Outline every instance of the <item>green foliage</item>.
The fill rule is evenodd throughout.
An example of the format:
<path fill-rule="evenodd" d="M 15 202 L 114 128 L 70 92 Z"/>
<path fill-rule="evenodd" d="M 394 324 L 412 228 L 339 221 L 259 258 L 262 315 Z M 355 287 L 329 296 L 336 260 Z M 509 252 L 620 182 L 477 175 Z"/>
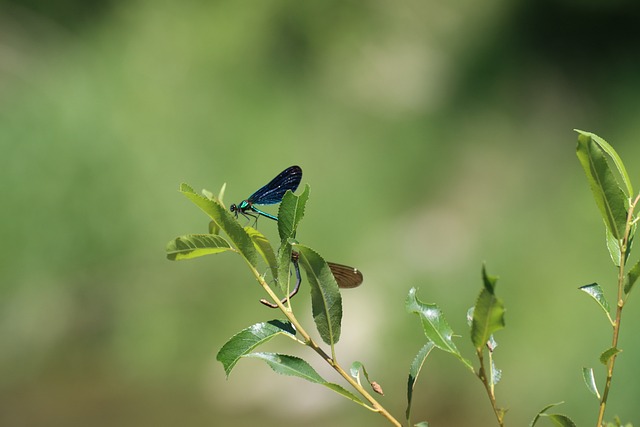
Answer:
<path fill-rule="evenodd" d="M 575 427 L 575 423 L 571 419 L 565 415 L 559 414 L 547 414 L 546 412 L 550 409 L 565 402 L 560 402 L 548 405 L 539 411 L 530 424 L 530 427 L 534 427 L 538 421 L 542 418 L 547 418 L 552 421 L 554 425 L 562 427 Z"/>
<path fill-rule="evenodd" d="M 623 309 L 627 298 L 640 274 L 640 266 L 637 262 L 631 269 L 625 272 L 625 267 L 630 254 L 636 228 L 635 210 L 640 196 L 633 198 L 633 189 L 621 158 L 609 144 L 598 136 L 587 132 L 579 131 L 577 154 L 584 169 L 594 197 L 606 227 L 606 246 L 617 269 L 617 289 L 615 318 L 611 317 L 610 308 L 606 298 L 604 289 L 595 283 L 578 288 L 589 294 L 606 314 L 610 323 L 613 327 L 613 335 L 612 346 L 600 355 L 599 360 L 606 368 L 607 377 L 602 395 L 597 389 L 594 371 L 590 368 L 583 368 L 583 377 L 589 391 L 598 397 L 600 404 L 597 425 L 602 425 L 615 366 L 616 356 L 622 351 L 618 345 Z M 610 161 L 616 167 L 617 178 L 609 165 Z M 561 426 L 562 419 L 556 417 L 555 421 Z M 619 181 L 621 181 L 624 189 L 620 187 Z"/>
<path fill-rule="evenodd" d="M 483 282 L 484 286 L 476 302 L 473 313 L 473 318 L 471 332 L 472 342 L 478 351 L 487 343 L 494 332 L 505 327 L 504 315 L 505 309 L 502 300 L 495 296 L 495 287 L 497 279 L 487 275 L 485 267 L 483 265 L 482 274 Z"/>
<path fill-rule="evenodd" d="M 436 304 L 430 304 L 421 302 L 416 296 L 417 288 L 411 288 L 407 297 L 405 304 L 406 312 L 417 314 L 421 321 L 425 335 L 437 348 L 454 355 L 464 363 L 469 369 L 473 370 L 471 363 L 462 357 L 453 340 L 454 333 L 444 317 L 443 313 Z"/>
<path fill-rule="evenodd" d="M 342 314 L 342 301 L 338 286 L 334 277 L 329 267 L 324 259 L 316 252 L 310 248 L 299 244 L 293 245 L 300 255 L 300 261 L 305 271 L 311 289 L 312 309 L 312 313 L 318 331 L 323 341 L 332 346 L 337 343 L 340 337 Z"/>
<path fill-rule="evenodd" d="M 627 215 L 627 197 L 620 187 L 610 167 L 603 151 L 604 141 L 589 133 L 579 131 L 577 154 L 585 172 L 597 205 L 608 229 L 614 238 L 621 239 L 625 230 Z M 621 167 L 626 184 L 628 177 L 625 170 Z M 626 188 L 631 189 L 630 183 Z"/>
<path fill-rule="evenodd" d="M 167 258 L 170 260 L 179 260 L 195 258 L 206 255 L 224 252 L 229 250 L 233 250 L 229 243 L 223 238 L 219 236 L 211 234 L 193 234 L 179 237 L 168 243 L 166 248 Z"/>
<path fill-rule="evenodd" d="M 228 376 L 241 358 L 255 358 L 265 361 L 276 373 L 300 378 L 326 387 L 346 398 L 382 415 L 393 425 L 401 425 L 363 386 L 362 376 L 374 392 L 382 394 L 382 386 L 371 380 L 365 367 L 359 360 L 352 363 L 348 373 L 337 363 L 336 346 L 340 338 L 343 310 L 340 290 L 331 270 L 323 257 L 310 247 L 295 240 L 298 227 L 305 214 L 310 189 L 307 184 L 299 197 L 289 191 L 283 197 L 278 214 L 278 227 L 280 246 L 276 250 L 262 233 L 251 227 L 242 228 L 221 201 L 224 185 L 218 198 L 207 192 L 204 197 L 194 193 L 190 187 L 183 183 L 181 191 L 211 218 L 210 234 L 194 234 L 178 237 L 167 244 L 167 257 L 171 260 L 183 260 L 225 252 L 238 253 L 246 260 L 256 279 L 288 319 L 261 322 L 242 330 L 227 341 L 216 355 Z M 621 353 L 618 343 L 622 309 L 640 274 L 640 260 L 630 270 L 625 270 L 636 228 L 634 212 L 640 198 L 628 199 L 633 190 L 623 163 L 613 148 L 596 135 L 579 131 L 577 155 L 583 167 L 597 206 L 605 224 L 607 249 L 618 271 L 618 289 L 615 319 L 602 287 L 595 282 L 578 288 L 590 296 L 605 313 L 614 331 L 613 345 L 601 353 L 599 361 L 607 367 L 607 379 L 602 394 L 598 388 L 594 368 L 582 368 L 582 376 L 589 392 L 596 396 L 600 405 L 598 425 L 602 425 L 616 357 Z M 497 278 L 488 274 L 483 264 L 481 277 L 482 285 L 474 306 L 468 310 L 469 336 L 477 358 L 477 368 L 463 355 L 454 342 L 454 333 L 438 304 L 422 302 L 417 296 L 417 288 L 411 288 L 405 301 L 405 310 L 419 318 L 426 340 L 410 365 L 407 384 L 407 405 L 405 413 L 408 425 L 412 425 L 411 416 L 416 381 L 431 351 L 436 348 L 454 356 L 481 381 L 489 398 L 498 426 L 504 427 L 506 410 L 498 406 L 495 391 L 503 372 L 496 366 L 494 354 L 498 345 L 494 335 L 505 327 L 505 303 L 496 293 Z M 312 315 L 318 335 L 331 348 L 330 357 L 307 332 L 298 320 L 287 297 L 283 304 L 256 266 L 259 259 L 263 260 L 282 293 L 289 296 L 292 262 L 304 269 L 311 296 Z M 299 357 L 276 353 L 254 352 L 255 348 L 279 335 L 285 336 L 313 350 L 359 393 L 360 397 L 340 385 L 326 381 L 307 361 Z M 549 412 L 558 403 L 548 405 L 538 412 L 529 425 L 533 427 L 542 419 L 560 427 L 574 427 L 575 423 L 567 415 Z M 622 427 L 617 418 L 613 426 Z M 428 426 L 425 421 L 415 426 Z M 219 235 L 223 231 L 228 238 Z M 621 179 L 624 189 L 618 184 Z"/>
<path fill-rule="evenodd" d="M 593 298 L 597 302 L 599 306 L 605 313 L 608 317 L 609 321 L 613 323 L 613 321 L 610 316 L 610 308 L 605 296 L 602 288 L 596 283 L 591 284 L 583 286 L 579 288 Z"/>
<path fill-rule="evenodd" d="M 255 267 L 257 260 L 257 254 L 252 239 L 228 210 L 217 200 L 206 198 L 195 193 L 191 187 L 186 184 L 181 184 L 180 191 L 214 221 L 216 225 L 227 234 L 230 240 L 249 264 Z"/>
<path fill-rule="evenodd" d="M 599 399 L 601 398 L 600 393 L 597 387 L 593 369 L 591 368 L 583 368 L 582 371 L 584 380 L 587 387 L 589 391 L 593 394 Z"/>
<path fill-rule="evenodd" d="M 296 333 L 290 322 L 279 320 L 270 320 L 272 321 L 257 323 L 239 332 L 227 341 L 219 351 L 215 359 L 221 362 L 228 376 L 240 358 L 244 356 L 260 345 L 270 340 L 278 335 L 286 335 L 293 338 Z"/>
<path fill-rule="evenodd" d="M 418 377 L 426 359 L 435 346 L 433 342 L 429 341 L 422 347 L 414 358 L 409 370 L 407 389 L 407 401 L 406 418 L 409 424 L 411 424 L 411 411 L 413 396 L 413 390 Z"/>
<path fill-rule="evenodd" d="M 256 358 L 263 360 L 277 373 L 283 375 L 299 377 L 313 383 L 320 384 L 345 397 L 361 405 L 367 406 L 362 400 L 339 385 L 325 381 L 306 361 L 297 357 L 287 355 L 272 353 L 251 353 L 242 357 Z"/>

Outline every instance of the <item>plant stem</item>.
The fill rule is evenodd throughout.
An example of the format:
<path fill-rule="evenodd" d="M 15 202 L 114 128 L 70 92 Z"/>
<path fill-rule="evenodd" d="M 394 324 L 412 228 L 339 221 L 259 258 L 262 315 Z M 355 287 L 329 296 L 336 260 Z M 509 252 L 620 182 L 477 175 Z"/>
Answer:
<path fill-rule="evenodd" d="M 280 298 L 276 295 L 257 270 L 250 263 L 249 266 L 260 284 L 292 324 L 296 330 L 302 337 L 306 345 L 310 347 L 317 353 L 337 372 L 366 399 L 371 404 L 373 408 L 369 408 L 383 416 L 392 424 L 397 427 L 402 427 L 401 423 L 399 422 L 379 403 L 353 378 L 340 366 L 336 360 L 328 355 L 309 335 L 298 321 L 290 308 L 286 307 L 281 303 Z"/>
<path fill-rule="evenodd" d="M 624 290 L 625 268 L 625 263 L 627 255 L 631 230 L 634 220 L 633 221 L 635 207 L 640 199 L 640 194 L 630 203 L 625 230 L 620 247 L 620 260 L 618 272 L 618 278 L 617 282 L 618 286 L 615 323 L 614 321 L 613 328 L 612 348 L 617 348 L 624 302 L 623 296 Z M 607 376 L 604 389 L 600 403 L 598 416 L 597 427 L 601 427 L 603 423 L 606 406 L 612 380 L 616 357 L 617 355 L 613 353 L 607 364 Z"/>
<path fill-rule="evenodd" d="M 476 349 L 477 354 L 480 364 L 479 372 L 477 374 L 478 377 L 482 382 L 486 390 L 487 394 L 489 398 L 495 415 L 497 420 L 500 427 L 504 427 L 504 419 L 505 411 L 502 409 L 497 407 L 492 380 L 486 373 L 484 365 L 484 358 L 483 349 Z"/>

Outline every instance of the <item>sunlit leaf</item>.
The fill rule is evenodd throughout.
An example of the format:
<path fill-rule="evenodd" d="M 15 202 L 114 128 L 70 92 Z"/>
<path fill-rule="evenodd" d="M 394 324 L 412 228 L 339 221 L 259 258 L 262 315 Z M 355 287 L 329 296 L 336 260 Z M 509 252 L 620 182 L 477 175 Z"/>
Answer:
<path fill-rule="evenodd" d="M 501 299 L 495 296 L 495 289 L 497 278 L 487 275 L 484 265 L 482 271 L 483 282 L 484 286 L 476 302 L 473 313 L 473 320 L 471 330 L 471 334 L 472 342 L 478 351 L 487 343 L 494 332 L 505 327 L 504 315 L 505 311 L 504 305 Z"/>
<path fill-rule="evenodd" d="M 626 195 L 629 197 L 634 194 L 631 181 L 624 165 L 620 157 L 610 144 L 596 134 L 576 129 L 575 131 L 587 137 L 590 137 L 602 150 L 608 154 L 616 167 L 626 189 Z"/>
<path fill-rule="evenodd" d="M 271 270 L 273 277 L 277 277 L 277 262 L 275 254 L 273 248 L 270 243 L 264 235 L 257 230 L 251 227 L 245 227 L 245 230 L 251 239 L 254 244 L 255 248 L 261 256 L 265 261 Z"/>
<path fill-rule="evenodd" d="M 628 202 L 628 198 L 619 186 L 617 181 L 610 168 L 604 153 L 600 147 L 594 141 L 592 134 L 580 132 L 578 139 L 577 150 L 578 157 L 582 165 L 588 180 L 597 205 L 606 225 L 615 239 L 622 239 L 626 225 L 627 215 L 627 211 L 626 206 Z"/>
<path fill-rule="evenodd" d="M 166 248 L 167 258 L 170 260 L 179 260 L 190 259 L 206 255 L 219 253 L 231 250 L 233 250 L 228 242 L 220 236 L 208 234 L 193 234 L 178 237 L 168 243 Z"/>
<path fill-rule="evenodd" d="M 585 383 L 589 391 L 593 394 L 600 400 L 600 394 L 598 390 L 594 375 L 594 372 L 592 368 L 586 368 L 582 367 L 583 378 Z"/>
<path fill-rule="evenodd" d="M 416 288 L 411 288 L 407 297 L 405 305 L 407 312 L 417 314 L 421 320 L 424 332 L 428 339 L 437 347 L 442 350 L 453 354 L 465 364 L 473 372 L 473 368 L 470 362 L 463 358 L 453 341 L 453 331 L 448 324 L 440 308 L 435 304 L 422 303 L 416 296 Z"/>
<path fill-rule="evenodd" d="M 304 245 L 296 244 L 295 249 L 300 253 L 300 262 L 304 269 L 311 289 L 312 309 L 313 316 L 318 332 L 325 343 L 332 345 L 338 342 L 340 336 L 342 313 L 342 302 L 340 293 L 335 278 L 325 260 L 317 253 L 312 249 Z"/>
<path fill-rule="evenodd" d="M 407 401 L 406 418 L 410 423 L 413 393 L 414 387 L 423 365 L 434 346 L 433 342 L 429 341 L 422 347 L 414 358 L 410 367 L 408 378 L 407 391 Z"/>
<path fill-rule="evenodd" d="M 229 239 L 248 262 L 255 267 L 257 260 L 257 254 L 252 240 L 235 218 L 232 213 L 225 209 L 218 201 L 209 199 L 195 193 L 191 187 L 183 183 L 180 187 L 180 191 L 210 217 L 227 235 Z"/>
<path fill-rule="evenodd" d="M 303 192 L 298 197 L 290 191 L 286 192 L 280 204 L 278 214 L 278 229 L 281 241 L 284 241 L 290 238 L 294 238 L 298 224 L 303 219 L 306 204 L 308 200 L 310 191 L 310 187 L 307 183 Z"/>
<path fill-rule="evenodd" d="M 589 295 L 597 302 L 600 307 L 606 314 L 610 321 L 612 321 L 611 317 L 609 312 L 610 308 L 603 291 L 601 287 L 596 283 L 591 284 L 583 286 L 579 288 L 582 292 L 583 291 Z"/>
<path fill-rule="evenodd" d="M 293 336 L 297 333 L 292 325 L 287 321 L 275 320 L 258 323 L 242 330 L 227 341 L 217 354 L 216 359 L 222 363 L 227 377 L 240 358 L 262 344 L 281 334 L 285 334 Z"/>
<path fill-rule="evenodd" d="M 351 400 L 363 406 L 367 406 L 361 399 L 337 384 L 327 382 L 305 361 L 298 357 L 274 353 L 251 353 L 243 356 L 244 357 L 257 358 L 263 360 L 277 373 L 282 375 L 298 377 L 314 383 L 322 385 Z"/>

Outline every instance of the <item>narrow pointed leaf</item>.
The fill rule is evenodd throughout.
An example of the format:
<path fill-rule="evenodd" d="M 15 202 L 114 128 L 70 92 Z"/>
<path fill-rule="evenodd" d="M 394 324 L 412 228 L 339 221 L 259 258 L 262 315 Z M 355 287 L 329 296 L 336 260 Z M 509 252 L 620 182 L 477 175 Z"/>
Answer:
<path fill-rule="evenodd" d="M 541 416 L 545 415 L 546 412 L 550 409 L 556 406 L 558 406 L 564 403 L 563 401 L 557 403 L 549 404 L 539 411 L 531 422 L 529 426 L 530 427 L 534 427 Z"/>
<path fill-rule="evenodd" d="M 606 314 L 611 322 L 610 312 L 609 314 L 610 307 L 604 295 L 602 288 L 596 283 L 591 284 L 583 286 L 578 289 L 586 293 L 590 296 L 597 302 L 600 307 Z"/>
<path fill-rule="evenodd" d="M 275 254 L 273 248 L 270 243 L 264 235 L 257 230 L 251 227 L 245 227 L 245 230 L 250 237 L 257 251 L 265 261 L 269 267 L 272 273 L 272 277 L 277 277 L 277 262 Z"/>
<path fill-rule="evenodd" d="M 364 365 L 360 361 L 356 361 L 352 363 L 350 370 L 351 376 L 361 385 L 360 375 L 360 371 L 362 371 L 368 384 L 369 384 L 373 391 L 381 395 L 385 395 L 381 387 L 377 382 L 370 380 L 368 373 Z"/>
<path fill-rule="evenodd" d="M 423 365 L 434 346 L 433 342 L 430 341 L 422 347 L 414 358 L 410 367 L 407 386 L 407 399 L 406 420 L 410 423 L 413 393 L 414 387 Z"/>
<path fill-rule="evenodd" d="M 229 243 L 223 238 L 217 235 L 205 234 L 192 234 L 178 237 L 168 243 L 166 248 L 167 258 L 170 260 L 179 260 L 190 259 L 206 255 L 219 253 L 231 250 L 234 250 Z"/>
<path fill-rule="evenodd" d="M 414 425 L 414 427 L 428 427 L 428 423 L 425 421 L 421 421 L 423 422 L 419 422 L 419 423 Z"/>
<path fill-rule="evenodd" d="M 623 351 L 615 347 L 611 347 L 602 353 L 599 359 L 602 364 L 607 365 L 607 364 L 611 358 Z"/>
<path fill-rule="evenodd" d="M 314 383 L 322 385 L 355 402 L 363 406 L 367 406 L 362 400 L 339 385 L 327 382 L 304 360 L 294 356 L 274 353 L 252 353 L 242 356 L 264 360 L 276 373 L 283 375 L 298 377 Z"/>
<path fill-rule="evenodd" d="M 629 294 L 633 288 L 637 280 L 640 276 L 640 260 L 638 260 L 634 266 L 630 269 L 627 275 L 627 280 L 625 284 L 624 289 L 625 294 Z"/>
<path fill-rule="evenodd" d="M 217 354 L 216 359 L 222 363 L 228 378 L 231 371 L 240 358 L 250 352 L 258 346 L 281 334 L 286 334 L 292 337 L 297 333 L 292 325 L 287 321 L 275 320 L 258 323 L 242 330 L 227 341 Z"/>
<path fill-rule="evenodd" d="M 292 246 L 287 240 L 283 240 L 280 247 L 278 251 L 278 260 L 277 281 L 280 288 L 284 295 L 289 295 L 290 289 L 291 273 L 290 275 L 291 268 Z"/>
<path fill-rule="evenodd" d="M 219 235 L 221 230 L 220 228 L 213 219 L 209 224 L 209 233 Z M 224 195 L 226 187 L 226 183 L 224 183 L 221 188 L 218 195 L 217 200 L 222 207 L 226 209 L 223 200 Z M 209 199 L 215 200 L 214 194 L 203 189 L 203 195 Z"/>
<path fill-rule="evenodd" d="M 587 387 L 589 391 L 593 394 L 600 400 L 600 393 L 599 393 L 595 379 L 593 368 L 584 368 L 583 366 L 582 371 L 584 380 Z"/>
<path fill-rule="evenodd" d="M 504 315 L 505 311 L 504 305 L 501 299 L 495 296 L 495 288 L 497 279 L 488 275 L 483 265 L 482 274 L 484 286 L 476 302 L 473 313 L 473 320 L 471 330 L 471 336 L 474 346 L 479 350 L 487 343 L 494 332 L 505 327 Z"/>
<path fill-rule="evenodd" d="M 453 332 L 439 307 L 435 304 L 422 303 L 416 296 L 416 288 L 412 288 L 407 297 L 405 305 L 407 312 L 417 314 L 421 320 L 424 332 L 427 337 L 435 346 L 444 351 L 451 353 L 460 359 L 469 369 L 473 370 L 471 363 L 463 358 L 453 341 Z"/>
<path fill-rule="evenodd" d="M 543 417 L 546 417 L 550 419 L 554 425 L 561 427 L 576 427 L 576 425 L 568 416 L 561 414 L 542 414 Z"/>
<path fill-rule="evenodd" d="M 186 184 L 181 184 L 180 191 L 204 212 L 226 233 L 230 240 L 247 261 L 250 264 L 255 267 L 257 260 L 257 254 L 252 240 L 231 213 L 224 208 L 217 200 L 212 200 L 197 194 Z"/>
<path fill-rule="evenodd" d="M 616 179 L 610 168 L 604 153 L 600 147 L 596 144 L 590 134 L 580 133 L 578 138 L 577 153 L 579 159 L 582 165 L 590 185 L 594 198 L 606 225 L 615 239 L 621 239 L 625 230 L 627 215 L 626 207 L 628 198 L 620 188 Z"/>
<path fill-rule="evenodd" d="M 595 134 L 588 132 L 576 129 L 575 131 L 587 137 L 591 137 L 594 142 L 606 153 L 608 154 L 616 167 L 622 180 L 624 184 L 626 189 L 626 193 L 627 197 L 629 197 L 634 194 L 635 194 L 633 190 L 632 185 L 625 167 L 621 159 L 617 153 L 609 143 L 602 138 Z"/>
<path fill-rule="evenodd" d="M 283 241 L 289 238 L 294 238 L 299 223 L 302 219 L 304 215 L 305 207 L 309 197 L 310 189 L 309 185 L 307 184 L 303 192 L 298 196 L 294 195 L 290 190 L 286 192 L 279 207 L 278 216 L 278 229 L 281 241 Z"/>
<path fill-rule="evenodd" d="M 296 243 L 295 248 L 300 254 L 300 262 L 304 269 L 311 289 L 312 309 L 313 316 L 318 332 L 325 343 L 332 345 L 338 342 L 340 336 L 342 313 L 342 301 L 338 286 L 332 273 L 325 260 L 317 253 L 313 249 Z"/>
<path fill-rule="evenodd" d="M 612 234 L 609 228 L 605 228 L 606 230 L 606 245 L 613 263 L 617 267 L 621 266 L 620 265 L 621 249 L 620 244 L 620 240 L 616 239 Z"/>

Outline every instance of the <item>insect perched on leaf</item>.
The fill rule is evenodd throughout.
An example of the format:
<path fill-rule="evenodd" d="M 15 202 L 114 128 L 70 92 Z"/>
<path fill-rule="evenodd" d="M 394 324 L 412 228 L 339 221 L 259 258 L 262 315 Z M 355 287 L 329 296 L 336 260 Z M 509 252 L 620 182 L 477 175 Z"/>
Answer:
<path fill-rule="evenodd" d="M 298 187 L 302 178 L 302 169 L 298 166 L 291 166 L 280 173 L 268 183 L 255 192 L 246 199 L 237 204 L 230 205 L 230 211 L 234 213 L 237 219 L 239 213 L 246 217 L 253 217 L 257 222 L 258 214 L 277 221 L 277 217 L 259 209 L 254 205 L 268 205 L 280 203 L 287 190 L 294 192 Z"/>

